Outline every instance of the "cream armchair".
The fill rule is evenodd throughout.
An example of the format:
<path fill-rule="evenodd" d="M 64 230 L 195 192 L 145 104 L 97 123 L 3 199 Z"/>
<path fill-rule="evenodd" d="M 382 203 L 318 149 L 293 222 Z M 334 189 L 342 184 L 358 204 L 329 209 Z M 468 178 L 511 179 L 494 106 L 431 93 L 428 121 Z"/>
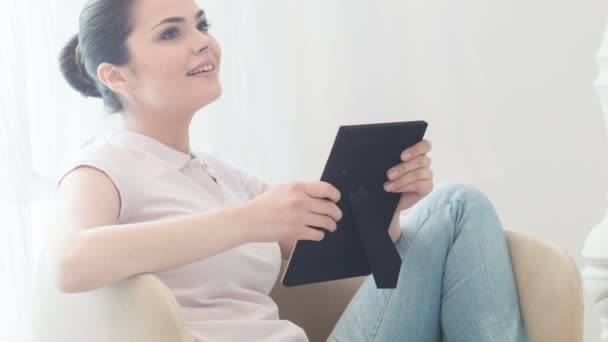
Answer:
<path fill-rule="evenodd" d="M 194 342 L 174 298 L 166 286 L 156 277 L 150 274 L 139 275 L 99 290 L 80 294 L 64 294 L 54 288 L 45 269 L 42 265 L 37 273 L 34 295 L 34 342 Z M 561 249 L 551 244 L 517 233 L 508 231 L 506 234 L 516 278 L 524 323 L 532 342 L 582 342 L 582 319 L 583 305 L 579 273 L 572 259 Z M 311 341 L 324 341 L 364 278 L 355 278 L 290 288 L 277 285 L 271 294 L 279 306 L 281 318 L 288 319 L 303 327 Z"/>

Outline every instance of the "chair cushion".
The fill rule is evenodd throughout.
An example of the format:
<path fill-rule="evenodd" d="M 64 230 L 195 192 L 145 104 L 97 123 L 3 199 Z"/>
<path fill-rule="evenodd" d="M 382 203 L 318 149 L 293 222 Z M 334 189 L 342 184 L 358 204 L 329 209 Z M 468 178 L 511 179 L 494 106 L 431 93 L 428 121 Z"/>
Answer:
<path fill-rule="evenodd" d="M 582 342 L 583 319 L 583 302 L 580 275 L 571 257 L 560 248 L 550 243 L 511 231 L 505 231 L 518 289 L 523 321 L 531 342 Z M 325 341 L 338 319 L 365 278 L 364 277 L 353 278 L 288 288 L 277 283 L 271 294 L 279 306 L 281 318 L 293 321 L 306 331 L 311 341 Z"/>

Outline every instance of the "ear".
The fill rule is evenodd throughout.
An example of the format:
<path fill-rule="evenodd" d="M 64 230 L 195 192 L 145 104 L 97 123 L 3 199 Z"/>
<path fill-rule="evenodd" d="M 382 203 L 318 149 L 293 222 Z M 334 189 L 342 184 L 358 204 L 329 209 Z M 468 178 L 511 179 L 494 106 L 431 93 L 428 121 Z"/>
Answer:
<path fill-rule="evenodd" d="M 113 91 L 117 93 L 128 93 L 128 84 L 127 79 L 125 73 L 121 71 L 118 67 L 108 63 L 101 63 L 97 69 L 97 74 L 100 81 L 109 88 Z"/>

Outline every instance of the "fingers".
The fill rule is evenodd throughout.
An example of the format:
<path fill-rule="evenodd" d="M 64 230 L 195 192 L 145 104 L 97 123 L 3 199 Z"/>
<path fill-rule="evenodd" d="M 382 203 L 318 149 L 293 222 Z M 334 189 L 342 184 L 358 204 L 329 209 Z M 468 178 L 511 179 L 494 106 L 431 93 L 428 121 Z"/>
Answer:
<path fill-rule="evenodd" d="M 297 240 L 305 240 L 322 241 L 325 236 L 325 231 L 313 228 L 307 227 L 303 230 L 303 231 L 300 237 L 297 238 Z"/>
<path fill-rule="evenodd" d="M 337 223 L 342 217 L 342 212 L 332 201 L 321 199 L 311 199 L 308 204 L 309 212 L 305 214 L 304 221 L 308 227 L 305 229 L 304 233 L 307 237 L 304 239 L 319 241 L 323 239 L 326 232 L 334 232 L 337 228 Z M 314 228 L 320 228 L 321 230 Z"/>
<path fill-rule="evenodd" d="M 310 212 L 306 216 L 305 220 L 306 225 L 302 227 L 299 231 L 299 236 L 296 237 L 297 240 L 308 240 L 319 241 L 323 240 L 327 232 L 333 232 L 337 229 L 337 225 L 335 221 L 331 218 L 329 216 L 317 214 Z"/>
<path fill-rule="evenodd" d="M 312 197 L 319 198 L 327 198 L 334 202 L 339 202 L 341 195 L 339 190 L 329 183 L 320 181 L 316 181 L 314 182 L 302 182 L 302 188 L 307 195 Z"/>
<path fill-rule="evenodd" d="M 401 163 L 393 167 L 387 171 L 387 178 L 390 180 L 394 180 L 411 171 L 417 169 L 422 168 L 426 168 L 430 167 L 431 163 L 431 158 L 426 155 L 420 155 L 406 162 Z"/>
<path fill-rule="evenodd" d="M 292 183 L 288 185 L 292 200 L 290 208 L 296 211 L 297 230 L 290 235 L 299 240 L 310 240 L 319 241 L 323 239 L 327 231 L 332 232 L 337 229 L 337 223 L 342 217 L 342 212 L 336 204 L 340 199 L 340 193 L 335 187 L 328 183 L 315 181 L 316 182 L 302 182 Z"/>
<path fill-rule="evenodd" d="M 307 205 L 308 209 L 313 213 L 328 216 L 336 222 L 341 220 L 343 214 L 339 207 L 333 202 L 329 200 L 321 199 L 311 198 Z"/>
<path fill-rule="evenodd" d="M 430 152 L 432 148 L 432 145 L 430 141 L 426 140 L 423 140 L 418 143 L 412 146 L 405 150 L 401 153 L 401 160 L 404 161 L 410 160 L 420 155 L 426 154 Z"/>
<path fill-rule="evenodd" d="M 401 188 L 411 183 L 415 183 L 422 180 L 428 180 L 432 181 L 433 177 L 433 173 L 431 169 L 427 167 L 423 167 L 411 171 L 390 182 L 386 182 L 384 185 L 384 189 L 387 191 L 397 192 L 397 189 Z"/>
<path fill-rule="evenodd" d="M 405 193 L 415 193 L 423 197 L 429 194 L 433 189 L 433 180 L 423 179 L 425 180 L 420 180 L 415 182 L 404 185 L 394 190 L 394 192 Z"/>
<path fill-rule="evenodd" d="M 306 215 L 305 221 L 307 226 L 319 228 L 332 232 L 334 232 L 337 228 L 337 223 L 331 217 L 324 215 L 316 214 L 311 212 Z"/>

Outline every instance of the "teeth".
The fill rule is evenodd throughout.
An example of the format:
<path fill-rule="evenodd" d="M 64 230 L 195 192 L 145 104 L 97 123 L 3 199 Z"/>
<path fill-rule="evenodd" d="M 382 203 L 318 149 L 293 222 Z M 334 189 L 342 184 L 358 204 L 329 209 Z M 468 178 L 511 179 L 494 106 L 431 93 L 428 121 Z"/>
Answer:
<path fill-rule="evenodd" d="M 189 75 L 193 75 L 198 74 L 204 72 L 208 72 L 213 70 L 214 68 L 214 66 L 212 65 L 209 65 L 205 66 L 189 73 Z"/>

